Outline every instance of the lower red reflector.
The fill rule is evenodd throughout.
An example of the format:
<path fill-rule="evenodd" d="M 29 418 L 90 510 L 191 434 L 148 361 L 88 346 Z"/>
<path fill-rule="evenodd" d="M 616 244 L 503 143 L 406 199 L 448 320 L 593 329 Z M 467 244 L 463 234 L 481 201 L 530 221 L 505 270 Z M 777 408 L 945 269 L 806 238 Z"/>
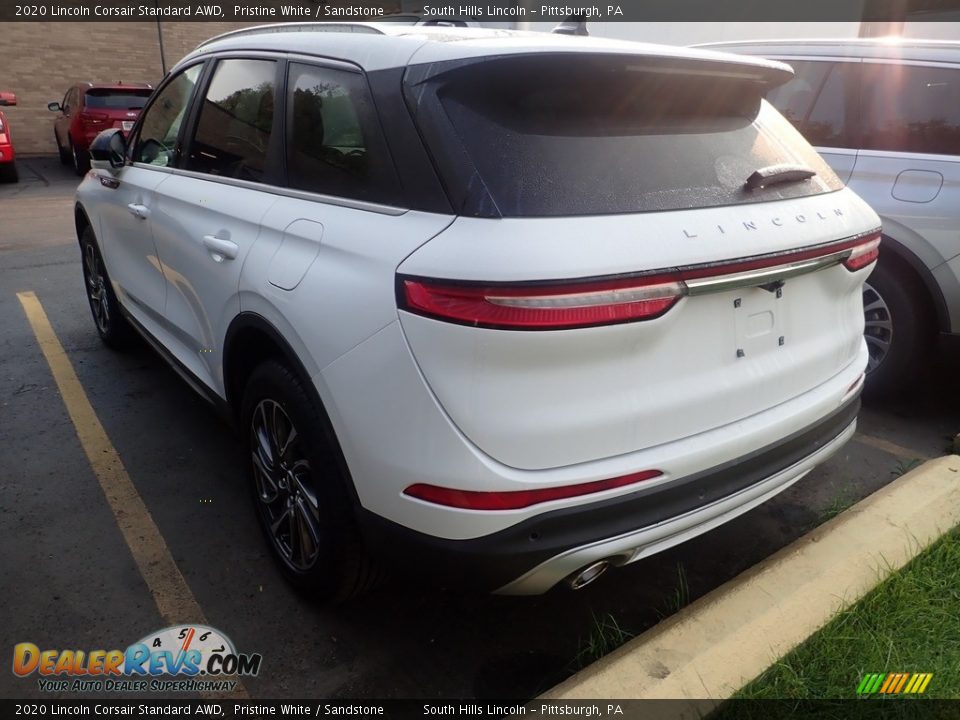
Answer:
<path fill-rule="evenodd" d="M 494 511 L 519 509 L 546 502 L 591 494 L 639 483 L 663 475 L 660 470 L 647 470 L 623 476 L 580 484 L 548 488 L 514 491 L 488 492 L 461 490 L 425 484 L 414 484 L 404 490 L 404 494 L 434 504 L 461 509 Z"/>

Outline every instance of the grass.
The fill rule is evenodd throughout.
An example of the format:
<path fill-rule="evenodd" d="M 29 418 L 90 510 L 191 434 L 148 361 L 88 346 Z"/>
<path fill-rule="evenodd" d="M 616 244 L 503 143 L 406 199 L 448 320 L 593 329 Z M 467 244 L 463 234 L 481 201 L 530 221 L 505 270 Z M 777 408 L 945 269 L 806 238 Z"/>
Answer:
<path fill-rule="evenodd" d="M 918 467 L 923 461 L 919 458 L 912 458 L 914 459 L 898 461 L 891 473 L 895 478 L 903 475 Z"/>
<path fill-rule="evenodd" d="M 685 569 L 682 562 L 677 562 L 677 583 L 672 593 L 667 596 L 664 601 L 664 610 L 658 610 L 657 613 L 661 620 L 669 616 L 678 612 L 690 603 L 690 598 L 689 588 Z"/>
<path fill-rule="evenodd" d="M 811 700 L 856 698 L 856 688 L 864 674 L 891 672 L 930 672 L 934 675 L 923 698 L 960 698 L 960 529 L 946 535 L 852 606 L 841 612 L 823 628 L 740 691 L 736 697 L 740 699 L 778 699 Z M 916 698 L 889 697 L 883 703 L 908 702 Z"/>
<path fill-rule="evenodd" d="M 853 505 L 857 500 L 847 492 L 842 492 L 833 499 L 829 505 L 818 513 L 816 527 L 832 519 Z"/>
<path fill-rule="evenodd" d="M 581 641 L 579 648 L 571 664 L 574 671 L 581 669 L 605 656 L 634 637 L 633 633 L 622 629 L 612 613 L 606 613 L 602 615 L 592 614 L 590 630 L 586 639 Z M 677 564 L 677 584 L 673 591 L 664 600 L 664 611 L 656 611 L 661 620 L 679 611 L 690 602 L 690 596 L 685 569 L 682 563 Z"/>
<path fill-rule="evenodd" d="M 575 669 L 581 669 L 605 656 L 632 638 L 633 634 L 621 628 L 613 614 L 608 613 L 600 616 L 594 614 L 592 617 L 590 631 L 585 641 L 582 642 L 573 663 Z"/>

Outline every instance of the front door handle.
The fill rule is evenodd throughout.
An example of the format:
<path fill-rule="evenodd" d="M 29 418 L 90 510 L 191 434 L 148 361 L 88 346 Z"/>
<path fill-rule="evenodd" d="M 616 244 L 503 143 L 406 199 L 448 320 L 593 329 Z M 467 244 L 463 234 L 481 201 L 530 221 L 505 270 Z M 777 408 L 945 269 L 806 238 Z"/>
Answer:
<path fill-rule="evenodd" d="M 150 214 L 150 210 L 147 206 L 140 204 L 132 203 L 127 205 L 129 212 L 136 217 L 140 219 L 147 219 Z"/>
<path fill-rule="evenodd" d="M 232 260 L 236 258 L 238 253 L 239 248 L 237 244 L 229 240 L 224 239 L 211 235 L 204 235 L 202 239 L 204 245 L 212 255 L 215 261 L 221 262 L 225 259 Z"/>

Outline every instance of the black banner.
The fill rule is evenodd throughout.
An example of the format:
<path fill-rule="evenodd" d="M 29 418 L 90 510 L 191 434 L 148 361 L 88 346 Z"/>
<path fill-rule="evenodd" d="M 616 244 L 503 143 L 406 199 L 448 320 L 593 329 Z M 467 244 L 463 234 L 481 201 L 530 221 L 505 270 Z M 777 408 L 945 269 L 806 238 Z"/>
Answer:
<path fill-rule="evenodd" d="M 428 0 L 414 3 L 398 0 L 231 0 L 225 2 L 209 2 L 185 0 L 66 0 L 30 2 L 4 0 L 0 5 L 0 22 L 114 22 L 118 21 L 199 22 L 331 22 L 382 21 L 416 14 L 429 19 L 487 22 L 559 22 L 572 17 L 593 22 L 637 21 L 642 22 L 726 21 L 739 22 L 802 21 L 860 21 L 883 22 L 960 20 L 960 0 L 740 0 Z"/>
<path fill-rule="evenodd" d="M 740 700 L 723 703 L 713 700 L 563 700 L 504 701 L 476 700 L 236 700 L 224 699 L 202 700 L 0 700 L 0 718 L 34 717 L 126 717 L 139 718 L 161 716 L 215 718 L 455 718 L 461 720 L 476 718 L 596 718 L 632 720 L 666 720 L 670 718 L 710 718 L 714 720 L 771 720 L 807 718 L 821 720 L 856 720 L 860 718 L 960 718 L 960 701 L 931 700 L 915 697 L 911 698 L 843 700 Z"/>

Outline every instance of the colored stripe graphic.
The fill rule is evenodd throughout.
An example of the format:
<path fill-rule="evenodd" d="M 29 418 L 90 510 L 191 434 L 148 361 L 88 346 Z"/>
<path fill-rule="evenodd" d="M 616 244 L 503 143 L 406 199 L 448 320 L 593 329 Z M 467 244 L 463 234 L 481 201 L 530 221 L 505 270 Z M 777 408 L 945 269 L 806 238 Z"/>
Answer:
<path fill-rule="evenodd" d="M 908 679 L 911 675 L 907 673 L 902 673 L 899 678 L 899 682 L 896 684 L 896 688 L 891 692 L 898 694 L 901 692 Z"/>
<path fill-rule="evenodd" d="M 902 694 L 921 694 L 925 692 L 927 686 L 932 678 L 932 673 L 868 673 L 863 676 L 856 690 L 856 695 L 885 694 L 891 695 Z"/>
<path fill-rule="evenodd" d="M 895 676 L 895 673 L 888 673 L 879 691 L 880 694 L 886 694 L 892 683 Z"/>

